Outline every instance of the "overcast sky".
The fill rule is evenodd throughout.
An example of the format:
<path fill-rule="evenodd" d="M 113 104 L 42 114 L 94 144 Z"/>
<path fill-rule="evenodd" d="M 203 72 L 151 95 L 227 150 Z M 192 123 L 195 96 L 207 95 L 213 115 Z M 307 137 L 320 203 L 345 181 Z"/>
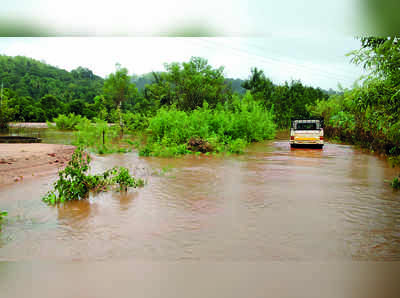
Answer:
<path fill-rule="evenodd" d="M 68 70 L 83 66 L 104 77 L 114 71 L 117 62 L 128 69 L 132 75 L 164 70 L 163 63 L 188 61 L 191 56 L 200 56 L 207 59 L 213 67 L 225 66 L 225 77 L 248 79 L 251 67 L 263 69 L 266 75 L 276 83 L 297 79 L 308 85 L 337 89 L 338 83 L 348 88 L 363 74 L 361 67 L 350 64 L 350 58 L 344 55 L 360 47 L 360 43 L 353 36 L 360 35 L 357 29 L 363 9 L 361 0 L 339 0 L 333 1 L 311 0 L 206 0 L 199 1 L 181 0 L 112 0 L 15 0 L 7 1 L 0 6 L 0 25 L 20 36 L 57 36 L 61 37 L 8 38 L 0 37 L 0 54 L 28 56 Z M 184 38 L 177 36 L 208 36 Z"/>
<path fill-rule="evenodd" d="M 361 68 L 350 63 L 350 58 L 345 56 L 346 53 L 359 48 L 359 42 L 352 37 L 338 36 L 334 37 L 298 36 L 274 36 L 258 38 L 242 37 L 185 38 L 159 37 L 68 37 L 0 38 L 0 54 L 12 56 L 21 55 L 44 61 L 49 64 L 68 70 L 81 66 L 89 68 L 96 74 L 104 77 L 114 71 L 116 62 L 129 69 L 130 74 L 141 74 L 153 71 L 159 71 L 164 69 L 163 63 L 188 61 L 191 56 L 200 56 L 206 58 L 213 67 L 224 66 L 226 77 L 248 79 L 251 67 L 257 67 L 264 70 L 265 74 L 276 83 L 281 83 L 286 80 L 300 79 L 303 83 L 327 89 L 331 88 L 336 89 L 339 82 L 345 87 L 350 87 L 362 74 Z"/>

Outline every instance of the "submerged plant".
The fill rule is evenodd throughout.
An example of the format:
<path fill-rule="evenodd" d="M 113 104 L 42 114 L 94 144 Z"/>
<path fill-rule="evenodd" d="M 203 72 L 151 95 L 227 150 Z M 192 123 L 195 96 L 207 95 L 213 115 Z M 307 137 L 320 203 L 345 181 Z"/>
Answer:
<path fill-rule="evenodd" d="M 100 154 L 109 153 L 113 152 L 111 144 L 111 140 L 117 136 L 117 132 L 115 128 L 110 126 L 105 120 L 95 119 L 94 122 L 86 119 L 79 123 L 76 127 L 78 131 L 76 133 L 76 139 L 75 144 L 79 146 L 83 146 L 92 150 Z"/>
<path fill-rule="evenodd" d="M 50 204 L 62 203 L 66 201 L 77 200 L 87 198 L 90 192 L 94 192 L 105 191 L 111 186 L 118 184 L 120 191 L 126 191 L 128 187 L 137 187 L 145 185 L 142 179 L 136 179 L 130 175 L 128 169 L 122 167 L 110 169 L 99 175 L 91 175 L 87 173 L 89 169 L 90 157 L 82 148 L 77 148 L 73 154 L 71 159 L 66 168 L 58 172 L 59 178 L 54 184 L 54 190 L 48 192 L 42 199 L 42 200 Z"/>
<path fill-rule="evenodd" d="M 1 227 L 3 222 L 4 216 L 5 218 L 8 214 L 9 213 L 5 211 L 1 211 L 0 209 L 0 229 L 1 231 Z"/>
<path fill-rule="evenodd" d="M 114 168 L 113 171 L 113 175 L 112 182 L 113 182 L 119 185 L 119 191 L 127 191 L 128 186 L 129 187 L 139 187 L 144 185 L 144 181 L 141 179 L 136 179 L 130 175 L 128 169 L 124 168 L 125 167 L 121 167 L 119 168 Z"/>
<path fill-rule="evenodd" d="M 391 181 L 391 186 L 395 189 L 400 189 L 400 176 L 398 177 L 393 178 L 392 183 Z"/>
<path fill-rule="evenodd" d="M 4 217 L 8 215 L 8 212 L 4 211 L 1 211 L 0 209 L 0 224 L 1 222 L 2 221 Z"/>

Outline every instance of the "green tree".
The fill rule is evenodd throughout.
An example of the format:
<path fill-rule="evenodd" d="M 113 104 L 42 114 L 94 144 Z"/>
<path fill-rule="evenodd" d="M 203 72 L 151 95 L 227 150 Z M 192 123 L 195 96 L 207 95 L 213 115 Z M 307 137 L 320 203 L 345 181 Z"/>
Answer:
<path fill-rule="evenodd" d="M 44 120 L 57 114 L 67 112 L 64 106 L 69 104 L 73 100 L 77 98 L 81 99 L 88 104 L 93 104 L 94 97 L 101 94 L 104 80 L 100 77 L 95 75 L 89 70 L 85 68 L 79 67 L 71 72 L 51 66 L 39 61 L 22 56 L 12 57 L 0 55 L 0 82 L 4 82 L 4 93 L 9 99 L 8 105 L 15 111 L 14 116 L 14 120 L 21 121 L 33 121 L 33 119 L 43 119 L 42 112 L 45 112 Z M 57 106 L 45 104 L 41 104 L 43 98 L 46 96 L 50 94 L 57 99 Z M 27 109 L 28 106 L 36 107 L 32 109 Z"/>
<path fill-rule="evenodd" d="M 7 97 L 3 96 L 2 92 L 4 91 L 2 90 L 1 89 L 0 102 L 0 129 L 3 129 L 8 128 L 8 122 L 12 121 L 13 111 L 8 105 L 8 101 Z"/>
<path fill-rule="evenodd" d="M 123 125 L 122 121 L 121 108 L 122 102 L 126 101 L 135 97 L 137 93 L 137 89 L 134 83 L 132 83 L 130 78 L 128 74 L 128 70 L 126 68 L 122 68 L 120 64 L 116 63 L 116 71 L 108 76 L 104 82 L 103 91 L 105 97 L 113 101 L 118 111 L 120 123 L 121 128 Z"/>
<path fill-rule="evenodd" d="M 45 111 L 46 116 L 46 120 L 53 121 L 51 120 L 59 114 L 62 114 L 64 111 L 62 102 L 59 101 L 56 96 L 55 96 L 51 94 L 47 94 L 40 99 L 40 104 L 41 108 Z"/>
<path fill-rule="evenodd" d="M 256 100 L 260 100 L 264 102 L 264 104 L 268 106 L 267 102 L 268 103 L 274 90 L 274 85 L 271 80 L 267 78 L 262 70 L 259 70 L 255 67 L 251 69 L 251 74 L 248 80 L 245 80 L 242 85 L 242 87 L 250 91 L 253 96 Z"/>
<path fill-rule="evenodd" d="M 352 62 L 359 65 L 361 64 L 365 69 L 370 70 L 373 75 L 380 78 L 388 79 L 392 82 L 399 82 L 400 78 L 400 36 L 390 36 L 386 37 L 360 37 L 361 45 L 361 49 L 349 53 L 352 57 Z"/>
<path fill-rule="evenodd" d="M 83 112 L 85 108 L 85 103 L 83 100 L 79 99 L 74 99 L 76 100 L 71 101 L 68 106 L 68 113 L 72 113 L 76 115 L 83 115 Z"/>
<path fill-rule="evenodd" d="M 255 99 L 262 102 L 267 109 L 273 109 L 275 116 L 275 120 L 279 127 L 288 127 L 290 124 L 290 119 L 293 117 L 306 118 L 310 117 L 310 113 L 307 109 L 307 105 L 312 105 L 318 100 L 326 100 L 328 97 L 327 93 L 318 88 L 305 86 L 299 81 L 286 82 L 282 85 L 274 85 L 271 80 L 266 77 L 263 71 L 256 68 L 252 68 L 250 78 L 243 83 L 243 88 L 249 90 Z"/>
<path fill-rule="evenodd" d="M 155 83 L 146 86 L 145 95 L 148 99 L 154 99 L 158 105 L 169 105 L 174 104 L 179 108 L 183 110 L 192 110 L 202 106 L 205 100 L 211 107 L 215 107 L 219 103 L 223 103 L 232 99 L 232 91 L 229 85 L 225 83 L 225 79 L 223 75 L 224 68 L 222 67 L 215 69 L 209 65 L 207 60 L 199 57 L 192 57 L 189 62 L 164 64 L 166 71 L 162 73 L 153 73 Z"/>
<path fill-rule="evenodd" d="M 116 64 L 116 69 L 115 73 L 110 74 L 104 81 L 103 92 L 106 98 L 110 99 L 114 102 L 117 107 L 121 105 L 121 103 L 129 99 L 134 97 L 137 93 L 137 89 L 134 83 L 132 83 L 128 74 L 128 70 L 126 68 L 122 68 L 120 64 Z"/>

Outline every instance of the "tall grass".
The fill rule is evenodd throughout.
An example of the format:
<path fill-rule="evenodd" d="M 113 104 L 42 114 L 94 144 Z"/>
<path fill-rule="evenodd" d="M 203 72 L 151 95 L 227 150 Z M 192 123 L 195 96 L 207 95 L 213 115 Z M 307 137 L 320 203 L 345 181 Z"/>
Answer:
<path fill-rule="evenodd" d="M 92 151 L 100 154 L 116 152 L 121 152 L 120 148 L 113 143 L 113 140 L 117 138 L 119 134 L 120 128 L 118 125 L 109 125 L 106 121 L 96 118 L 92 121 L 85 118 L 76 126 L 77 132 L 75 133 L 76 139 L 73 145 L 82 146 L 88 148 Z"/>
<path fill-rule="evenodd" d="M 250 93 L 247 93 L 242 100 L 236 98 L 231 104 L 219 105 L 214 109 L 210 109 L 206 101 L 202 107 L 192 111 L 187 112 L 178 110 L 174 107 L 168 108 L 161 108 L 154 117 L 149 120 L 147 144 L 140 151 L 140 155 L 171 156 L 185 154 L 194 150 L 188 150 L 188 142 L 194 138 L 209 149 L 206 151 L 242 153 L 248 143 L 274 138 L 276 126 L 273 122 L 273 115 L 272 111 L 265 110 L 259 103 L 254 100 Z"/>

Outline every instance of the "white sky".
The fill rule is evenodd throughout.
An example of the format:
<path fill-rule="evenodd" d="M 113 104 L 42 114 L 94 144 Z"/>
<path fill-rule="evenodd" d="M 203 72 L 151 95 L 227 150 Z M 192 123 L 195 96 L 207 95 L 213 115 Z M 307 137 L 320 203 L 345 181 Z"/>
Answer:
<path fill-rule="evenodd" d="M 116 62 L 129 69 L 130 74 L 141 74 L 153 71 L 164 70 L 164 63 L 188 61 L 191 56 L 200 56 L 206 58 L 213 67 L 225 66 L 225 77 L 245 79 L 249 77 L 251 67 L 257 67 L 264 70 L 265 74 L 275 83 L 281 83 L 286 80 L 299 79 L 305 84 L 320 87 L 326 89 L 337 89 L 338 82 L 345 87 L 350 87 L 362 74 L 362 68 L 349 63 L 350 59 L 345 54 L 360 47 L 359 41 L 354 38 L 341 35 L 320 37 L 309 35 L 297 36 L 271 35 L 267 37 L 221 37 L 205 38 L 141 37 L 90 37 L 0 38 L 0 54 L 12 56 L 21 55 L 44 61 L 49 64 L 68 70 L 81 66 L 89 68 L 96 74 L 104 77 L 114 71 Z"/>
<path fill-rule="evenodd" d="M 8 0 L 0 6 L 0 20 L 9 25 L 45 28 L 53 38 L 0 38 L 0 54 L 28 56 L 68 70 L 81 66 L 89 68 L 96 74 L 104 77 L 115 70 L 115 63 L 119 63 L 133 74 L 164 70 L 163 63 L 188 61 L 192 55 L 206 58 L 213 67 L 225 66 L 226 77 L 246 79 L 249 75 L 251 66 L 263 69 L 266 75 L 276 83 L 281 83 L 286 80 L 297 79 L 308 85 L 337 89 L 338 83 L 349 88 L 363 73 L 361 68 L 349 63 L 350 59 L 344 55 L 360 47 L 360 43 L 351 36 L 359 35 L 356 29 L 360 16 L 360 0 L 209 0 L 196 1 L 184 0 L 56 0 Z M 205 38 L 183 38 L 158 36 L 183 36 L 218 36 Z"/>
<path fill-rule="evenodd" d="M 13 0 L 3 2 L 0 8 L 0 16 L 9 17 L 21 17 L 34 20 L 44 26 L 60 34 L 88 33 L 92 35 L 119 34 L 139 35 L 158 34 L 186 24 L 206 26 L 213 31 L 221 35 L 250 35 L 284 31 L 297 32 L 313 31 L 325 34 L 335 31 L 345 32 L 354 34 L 354 27 L 360 12 L 359 4 L 360 0 L 265 0 L 204 0 L 200 1 L 188 0 L 112 0 Z"/>

